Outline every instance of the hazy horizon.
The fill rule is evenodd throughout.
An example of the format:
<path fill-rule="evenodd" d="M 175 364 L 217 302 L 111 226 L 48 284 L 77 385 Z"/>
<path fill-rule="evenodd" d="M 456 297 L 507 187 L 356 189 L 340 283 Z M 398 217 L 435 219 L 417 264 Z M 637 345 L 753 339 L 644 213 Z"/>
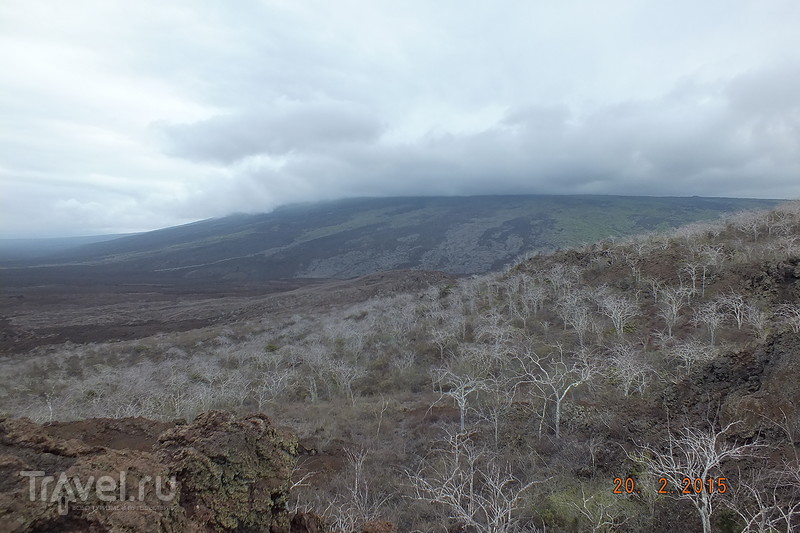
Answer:
<path fill-rule="evenodd" d="M 550 5 L 511 1 L 496 5 L 412 1 L 396 4 L 356 1 L 340 3 L 251 0 L 230 5 L 204 1 L 110 3 L 93 0 L 60 3 L 32 0 L 11 0 L 0 5 L 0 119 L 3 125 L 4 159 L 0 167 L 0 238 L 131 233 L 163 228 L 238 212 L 264 212 L 292 203 L 354 197 L 528 194 L 592 194 L 797 199 L 800 189 L 800 4 L 787 0 L 690 3 L 618 0 L 590 5 L 573 0 Z"/>
<path fill-rule="evenodd" d="M 265 211 L 252 211 L 248 212 L 236 211 L 217 216 L 196 219 L 169 226 L 158 227 L 136 232 L 87 234 L 48 234 L 36 236 L 24 236 L 20 237 L 0 235 L 0 243 L 11 244 L 16 241 L 22 244 L 35 241 L 52 241 L 90 239 L 95 242 L 94 238 L 102 238 L 106 237 L 115 238 L 124 237 L 186 225 L 238 215 L 252 215 L 269 214 L 278 209 L 308 206 L 313 206 L 324 203 L 346 202 L 356 200 L 403 198 L 461 198 L 519 196 L 548 197 L 546 196 L 560 197 L 564 196 L 638 198 L 704 198 L 727 199 L 756 200 L 770 200 L 779 202 L 797 200 L 793 198 L 758 198 L 748 197 L 738 198 L 722 196 L 700 196 L 696 195 L 682 196 L 667 195 L 661 196 L 650 195 L 600 194 L 544 194 L 526 193 L 522 194 L 442 195 L 419 195 L 375 196 L 347 197 L 318 200 L 294 202 L 279 205 Z"/>

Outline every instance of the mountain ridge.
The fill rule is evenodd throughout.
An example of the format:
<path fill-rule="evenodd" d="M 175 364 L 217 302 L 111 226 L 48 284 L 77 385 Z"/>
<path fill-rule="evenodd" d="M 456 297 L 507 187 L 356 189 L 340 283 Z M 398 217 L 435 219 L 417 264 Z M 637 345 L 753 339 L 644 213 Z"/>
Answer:
<path fill-rule="evenodd" d="M 377 272 L 398 269 L 440 270 L 460 276 L 497 270 L 530 251 L 551 250 L 597 240 L 670 229 L 691 222 L 708 220 L 733 211 L 774 206 L 778 200 L 684 197 L 665 197 L 508 195 L 498 196 L 357 198 L 281 207 L 269 213 L 230 215 L 64 250 L 26 265 L 66 270 L 75 269 L 97 276 L 130 276 L 169 283 L 201 281 L 250 282 L 297 278 L 352 278 Z M 8 265 L 4 275 L 15 278 Z"/>

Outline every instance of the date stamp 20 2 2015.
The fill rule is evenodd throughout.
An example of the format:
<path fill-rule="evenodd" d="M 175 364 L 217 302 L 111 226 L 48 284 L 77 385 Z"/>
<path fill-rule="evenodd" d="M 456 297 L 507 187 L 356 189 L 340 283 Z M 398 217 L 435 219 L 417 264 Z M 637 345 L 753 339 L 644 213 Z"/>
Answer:
<path fill-rule="evenodd" d="M 655 489 L 658 494 L 673 495 L 696 495 L 704 493 L 709 494 L 724 494 L 728 489 L 727 477 L 712 477 L 704 478 L 687 476 L 680 479 L 679 486 L 674 486 L 666 477 L 659 477 L 657 486 Z M 633 477 L 615 477 L 613 480 L 613 494 L 641 494 L 642 490 Z"/>

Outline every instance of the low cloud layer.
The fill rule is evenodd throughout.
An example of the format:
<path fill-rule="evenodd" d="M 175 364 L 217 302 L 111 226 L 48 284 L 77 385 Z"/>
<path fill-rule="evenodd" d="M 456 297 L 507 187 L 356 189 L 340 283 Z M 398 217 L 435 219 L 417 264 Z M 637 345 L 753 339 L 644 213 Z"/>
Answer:
<path fill-rule="evenodd" d="M 605 3 L 602 11 L 571 0 L 550 8 L 512 1 L 500 8 L 464 7 L 463 3 L 251 2 L 230 6 L 204 2 L 113 4 L 87 1 L 65 4 L 16 0 L 0 5 L 0 48 L 6 68 L 0 71 L 0 130 L 5 153 L 0 163 L 0 237 L 140 231 L 229 213 L 266 211 L 284 203 L 351 196 L 527 193 L 689 195 L 791 198 L 800 196 L 800 66 L 799 7 L 792 1 L 677 3 L 633 3 L 621 0 Z"/>

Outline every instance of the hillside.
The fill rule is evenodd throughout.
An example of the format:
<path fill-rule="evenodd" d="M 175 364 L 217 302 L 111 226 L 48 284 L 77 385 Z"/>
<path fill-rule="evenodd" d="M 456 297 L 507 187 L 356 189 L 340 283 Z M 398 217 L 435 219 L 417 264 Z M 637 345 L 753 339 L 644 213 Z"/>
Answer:
<path fill-rule="evenodd" d="M 331 531 L 355 531 L 376 518 L 392 520 L 400 531 L 553 532 L 744 532 L 793 531 L 800 526 L 800 310 L 800 203 L 788 203 L 768 212 L 745 212 L 716 223 L 698 224 L 660 235 L 599 242 L 530 256 L 498 272 L 370 298 L 349 306 L 315 307 L 304 312 L 234 317 L 209 327 L 124 342 L 50 345 L 3 358 L 0 407 L 5 414 L 43 421 L 104 417 L 193 418 L 209 409 L 268 413 L 275 423 L 291 429 L 299 438 L 298 466 L 288 508 L 323 513 Z"/>
<path fill-rule="evenodd" d="M 31 238 L 9 239 L 0 239 L 0 259 L 3 263 L 18 262 L 28 262 L 58 253 L 90 244 L 113 240 L 128 236 L 127 234 L 112 235 L 103 235 L 76 237 L 52 238 Z"/>
<path fill-rule="evenodd" d="M 83 285 L 95 281 L 135 283 L 256 282 L 293 278 L 349 278 L 395 269 L 436 270 L 458 275 L 482 273 L 499 269 L 532 250 L 553 250 L 610 237 L 616 238 L 653 231 L 662 231 L 695 221 L 714 219 L 728 212 L 773 206 L 776 201 L 739 199 L 588 196 L 485 196 L 477 197 L 383 198 L 355 199 L 279 208 L 268 214 L 230 216 L 79 247 L 0 271 L 5 286 L 65 282 Z"/>

